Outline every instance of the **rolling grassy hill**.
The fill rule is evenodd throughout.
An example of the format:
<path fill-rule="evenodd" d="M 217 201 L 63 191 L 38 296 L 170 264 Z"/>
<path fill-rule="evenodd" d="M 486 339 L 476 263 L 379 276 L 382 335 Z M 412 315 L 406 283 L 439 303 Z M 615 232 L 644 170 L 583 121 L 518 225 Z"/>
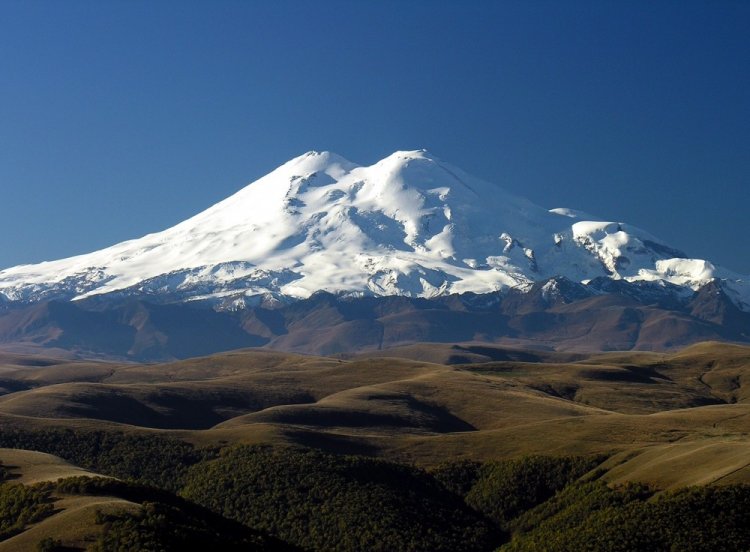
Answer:
<path fill-rule="evenodd" d="M 637 482 L 657 491 L 696 485 L 732 487 L 750 483 L 750 347 L 707 342 L 672 353 L 618 352 L 590 354 L 525 350 L 476 344 L 421 344 L 359 355 L 319 357 L 250 349 L 162 364 L 138 364 L 7 354 L 0 358 L 0 446 L 57 454 L 65 461 L 39 453 L 0 449 L 0 462 L 18 475 L 18 484 L 34 484 L 63 477 L 100 473 L 178 492 L 205 466 L 217 461 L 219 450 L 239 446 L 270 446 L 274 450 L 321 451 L 323 465 L 346 453 L 432 470 L 448 462 L 507 462 L 530 455 L 603 457 L 596 480 L 609 488 Z M 110 514 L 131 524 L 150 523 L 142 501 L 86 494 L 54 497 L 57 512 L 0 545 L 0 551 L 17 542 L 23 548 L 49 534 L 71 544 L 105 537 L 96 520 Z M 272 533 L 293 545 L 305 543 L 298 530 Z M 228 514 L 207 498 L 211 509 L 240 523 L 250 523 Z M 174 519 L 194 519 L 175 504 Z M 196 501 L 211 489 L 194 486 Z M 297 467 L 302 460 L 290 457 L 283 461 Z M 275 521 L 249 527 L 271 529 Z M 251 452 L 260 464 L 264 453 Z"/>

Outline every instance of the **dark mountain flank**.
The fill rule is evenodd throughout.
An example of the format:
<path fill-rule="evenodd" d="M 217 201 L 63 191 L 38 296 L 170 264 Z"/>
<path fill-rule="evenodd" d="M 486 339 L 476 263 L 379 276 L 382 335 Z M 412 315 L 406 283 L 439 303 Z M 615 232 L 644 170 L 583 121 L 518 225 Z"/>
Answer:
<path fill-rule="evenodd" d="M 187 304 L 159 304 L 129 299 L 118 303 L 89 300 L 73 302 L 47 302 L 7 308 L 0 312 L 0 344 L 19 351 L 56 348 L 79 355 L 139 360 L 157 360 L 185 358 L 245 347 L 262 347 L 284 351 L 318 354 L 358 353 L 424 342 L 492 344 L 561 351 L 669 350 L 705 340 L 750 342 L 750 314 L 737 308 L 719 285 L 708 284 L 687 297 L 680 297 L 668 289 L 649 283 L 631 283 L 601 279 L 585 285 L 559 278 L 537 283 L 527 292 L 449 295 L 430 299 L 399 296 L 371 297 L 346 297 L 320 292 L 297 302 L 247 308 L 236 311 L 219 311 Z"/>

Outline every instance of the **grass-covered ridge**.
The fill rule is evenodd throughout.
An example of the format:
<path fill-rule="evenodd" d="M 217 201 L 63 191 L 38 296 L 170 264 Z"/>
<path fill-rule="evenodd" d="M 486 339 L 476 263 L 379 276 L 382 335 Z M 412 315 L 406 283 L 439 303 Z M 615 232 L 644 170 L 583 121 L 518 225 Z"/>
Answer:
<path fill-rule="evenodd" d="M 6 540 L 14 535 L 23 531 L 26 526 L 39 521 L 52 514 L 54 509 L 50 497 L 50 489 L 46 484 L 27 486 L 10 481 L 11 473 L 6 467 L 0 464 L 0 541 Z"/>

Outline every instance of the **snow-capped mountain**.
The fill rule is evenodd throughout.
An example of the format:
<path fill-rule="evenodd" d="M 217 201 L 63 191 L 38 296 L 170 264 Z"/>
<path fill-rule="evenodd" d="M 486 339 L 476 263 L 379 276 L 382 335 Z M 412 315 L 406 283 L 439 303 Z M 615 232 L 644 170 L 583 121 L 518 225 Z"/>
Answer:
<path fill-rule="evenodd" d="M 331 152 L 309 152 L 288 162 L 219 203 L 172 228 L 85 255 L 0 271 L 0 302 L 34 302 L 51 299 L 77 300 L 90 297 L 150 296 L 166 303 L 205 300 L 226 306 L 243 306 L 261 302 L 306 298 L 318 290 L 355 295 L 399 295 L 429 297 L 454 293 L 503 291 L 511 288 L 530 289 L 534 282 L 557 276 L 584 283 L 603 277 L 614 280 L 659 282 L 689 294 L 710 282 L 717 282 L 741 309 L 750 310 L 748 279 L 717 267 L 704 260 L 691 259 L 641 229 L 619 222 L 604 221 L 566 207 L 548 210 L 472 176 L 422 151 L 399 151 L 371 166 L 359 166 Z"/>

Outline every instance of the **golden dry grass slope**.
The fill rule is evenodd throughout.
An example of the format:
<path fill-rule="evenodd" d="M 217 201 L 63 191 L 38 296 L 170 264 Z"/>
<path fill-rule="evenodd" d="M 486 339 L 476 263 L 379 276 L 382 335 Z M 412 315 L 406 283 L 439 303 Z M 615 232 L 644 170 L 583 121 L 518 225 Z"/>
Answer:
<path fill-rule="evenodd" d="M 1 373 L 0 422 L 7 427 L 59 427 L 116 428 L 124 431 L 165 433 L 201 445 L 231 442 L 290 444 L 369 454 L 426 465 L 463 458 L 494 459 L 534 453 L 561 454 L 613 453 L 608 477 L 613 481 L 639 480 L 665 487 L 707 483 L 750 482 L 750 385 L 750 347 L 704 342 L 675 353 L 612 353 L 592 354 L 537 352 L 475 344 L 421 344 L 345 358 L 316 357 L 249 349 L 171 363 L 149 365 L 24 358 L 2 359 Z"/>
<path fill-rule="evenodd" d="M 104 513 L 135 512 L 140 505 L 119 498 L 102 496 L 75 496 L 53 493 L 52 497 L 54 509 L 52 515 L 29 527 L 25 531 L 6 540 L 0 542 L 0 552 L 32 551 L 37 549 L 37 544 L 43 539 L 52 535 L 66 546 L 83 549 L 89 543 L 96 539 L 103 529 L 102 525 L 96 523 L 97 511 Z M 0 449 L 0 462 L 10 474 L 10 480 L 21 484 L 30 485 L 43 482 L 54 482 L 62 478 L 81 476 L 100 476 L 73 465 L 55 456 L 39 452 L 11 449 Z"/>

